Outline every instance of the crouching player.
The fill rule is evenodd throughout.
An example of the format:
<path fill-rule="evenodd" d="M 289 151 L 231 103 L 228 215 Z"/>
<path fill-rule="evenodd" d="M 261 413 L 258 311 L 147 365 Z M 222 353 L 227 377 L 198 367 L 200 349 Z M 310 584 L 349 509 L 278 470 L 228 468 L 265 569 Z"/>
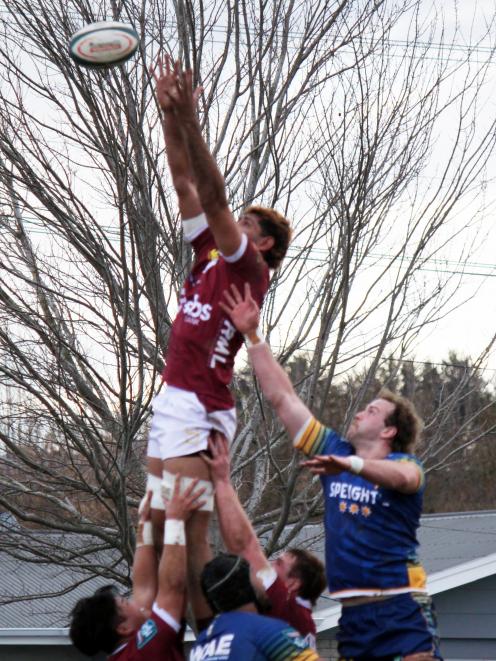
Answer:
<path fill-rule="evenodd" d="M 79 600 L 71 613 L 70 636 L 75 647 L 84 654 L 92 656 L 100 652 L 107 653 L 110 661 L 155 661 L 180 661 L 184 659 L 182 644 L 184 629 L 182 622 L 185 606 L 186 564 L 186 553 L 184 523 L 190 514 L 202 506 L 202 489 L 195 490 L 198 481 L 193 481 L 184 492 L 180 494 L 180 480 L 176 479 L 172 497 L 168 504 L 167 519 L 165 524 L 163 553 L 157 570 L 157 560 L 149 517 L 151 492 L 148 494 L 142 508 L 137 536 L 137 545 L 133 565 L 133 594 L 129 599 L 120 596 L 114 586 L 106 586 L 97 590 L 92 596 Z"/>
<path fill-rule="evenodd" d="M 205 596 L 213 611 L 217 615 L 209 627 L 200 634 L 189 656 L 189 661 L 266 661 L 319 661 L 318 655 L 300 635 L 297 631 L 281 620 L 261 615 L 262 601 L 251 581 L 249 563 L 239 556 L 223 554 L 208 562 L 202 573 L 201 582 Z"/>
<path fill-rule="evenodd" d="M 230 477 L 230 466 L 228 444 L 226 439 L 219 433 L 214 433 L 209 443 L 211 457 L 203 455 L 204 459 L 209 466 L 215 490 L 215 498 L 220 529 L 225 546 L 229 552 L 243 557 L 249 563 L 251 570 L 260 582 L 270 603 L 270 609 L 266 614 L 288 623 L 301 634 L 311 647 L 316 648 L 316 627 L 312 615 L 312 608 L 326 586 L 325 570 L 321 561 L 308 551 L 295 548 L 288 549 L 271 564 L 267 558 L 233 487 Z"/>

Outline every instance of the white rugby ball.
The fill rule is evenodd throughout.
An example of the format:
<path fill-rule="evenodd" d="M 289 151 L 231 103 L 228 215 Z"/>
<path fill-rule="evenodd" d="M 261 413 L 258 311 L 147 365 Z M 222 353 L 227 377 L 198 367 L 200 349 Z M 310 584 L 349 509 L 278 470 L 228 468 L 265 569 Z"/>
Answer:
<path fill-rule="evenodd" d="M 69 44 L 69 55 L 76 63 L 88 67 L 106 67 L 122 63 L 130 58 L 136 51 L 139 44 L 139 38 L 137 33 L 131 25 L 118 22 L 103 21 L 90 24 L 77 31 L 72 37 Z"/>

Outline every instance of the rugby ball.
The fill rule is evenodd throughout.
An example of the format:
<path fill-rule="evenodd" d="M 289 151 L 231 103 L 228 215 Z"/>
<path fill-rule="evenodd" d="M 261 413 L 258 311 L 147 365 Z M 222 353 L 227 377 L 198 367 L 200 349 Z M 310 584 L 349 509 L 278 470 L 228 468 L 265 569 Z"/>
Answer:
<path fill-rule="evenodd" d="M 103 21 L 90 24 L 77 31 L 72 37 L 69 44 L 69 55 L 77 63 L 86 67 L 106 67 L 123 63 L 135 53 L 139 44 L 139 38 L 137 33 L 131 25 L 118 22 Z"/>

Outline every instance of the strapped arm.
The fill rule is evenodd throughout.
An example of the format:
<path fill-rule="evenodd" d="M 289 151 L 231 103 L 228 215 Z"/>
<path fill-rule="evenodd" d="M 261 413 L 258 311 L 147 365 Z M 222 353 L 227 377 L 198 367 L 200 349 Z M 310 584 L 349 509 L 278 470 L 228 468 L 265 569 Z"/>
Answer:
<path fill-rule="evenodd" d="M 157 592 L 157 555 L 153 543 L 153 538 L 151 530 L 150 507 L 152 493 L 150 490 L 145 496 L 140 506 L 140 512 L 136 538 L 136 550 L 134 555 L 132 571 L 133 595 L 133 600 L 141 606 L 148 609 L 151 608 Z"/>

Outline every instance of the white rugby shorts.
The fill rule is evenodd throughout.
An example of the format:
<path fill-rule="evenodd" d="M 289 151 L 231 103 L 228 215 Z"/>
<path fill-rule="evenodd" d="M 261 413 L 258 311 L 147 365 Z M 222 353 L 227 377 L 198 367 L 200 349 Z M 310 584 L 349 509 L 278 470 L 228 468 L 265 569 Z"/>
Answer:
<path fill-rule="evenodd" d="M 171 386 L 167 386 L 164 391 L 155 397 L 152 404 L 153 414 L 148 442 L 147 457 L 164 459 L 184 456 L 208 449 L 208 438 L 212 428 L 224 433 L 230 444 L 233 439 L 236 427 L 236 415 L 235 408 L 220 411 L 208 412 L 195 393 L 187 391 Z"/>

